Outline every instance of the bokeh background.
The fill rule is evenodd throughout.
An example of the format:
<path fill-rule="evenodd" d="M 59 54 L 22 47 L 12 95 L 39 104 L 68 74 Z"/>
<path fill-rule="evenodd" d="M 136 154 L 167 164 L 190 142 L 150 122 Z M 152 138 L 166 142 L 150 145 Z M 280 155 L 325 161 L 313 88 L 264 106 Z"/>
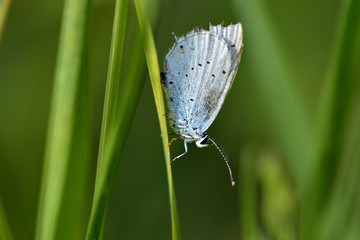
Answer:
<path fill-rule="evenodd" d="M 299 239 L 307 235 L 311 239 L 360 239 L 360 210 L 356 203 L 360 201 L 359 180 L 360 161 L 359 146 L 360 142 L 359 73 L 351 74 L 353 84 L 342 92 L 347 104 L 334 114 L 345 114 L 344 120 L 328 126 L 336 128 L 341 133 L 327 135 L 330 140 L 335 136 L 342 139 L 329 161 L 315 161 L 307 154 L 315 143 L 326 81 L 332 78 L 332 64 L 336 66 L 337 47 L 342 38 L 341 23 L 348 1 L 332 0 L 306 1 L 264 0 L 180 1 L 170 0 L 148 1 L 161 69 L 166 54 L 174 42 L 172 31 L 179 37 L 200 24 L 206 29 L 210 21 L 214 25 L 224 21 L 225 25 L 242 22 L 244 31 L 244 50 L 236 79 L 221 111 L 208 132 L 222 145 L 230 159 L 237 182 L 235 187 L 231 186 L 226 165 L 214 146 L 198 150 L 194 144 L 189 145 L 189 153 L 172 166 L 182 239 Z M 14 239 L 34 239 L 46 138 L 62 15 L 63 1 L 14 1 L 10 7 L 0 43 L 0 211 L 2 228 L 9 228 Z M 171 239 L 171 228 L 168 190 L 157 113 L 144 58 L 138 65 L 138 70 L 145 80 L 112 192 L 104 227 L 104 239 Z M 90 92 L 89 103 L 91 113 L 88 120 L 91 127 L 91 146 L 87 172 L 83 222 L 78 223 L 80 232 L 84 236 L 90 212 L 94 184 L 114 10 L 114 0 L 93 0 L 90 7 L 88 39 L 88 72 Z M 131 52 L 133 34 L 139 30 L 134 3 L 129 1 L 127 33 L 124 50 L 123 69 L 126 69 Z M 183 143 L 179 141 L 171 144 L 171 155 L 175 156 L 183 152 Z M 359 53 L 349 63 L 359 64 Z M 359 52 L 359 43 L 350 50 Z M 360 27 L 358 20 L 352 24 Z"/>

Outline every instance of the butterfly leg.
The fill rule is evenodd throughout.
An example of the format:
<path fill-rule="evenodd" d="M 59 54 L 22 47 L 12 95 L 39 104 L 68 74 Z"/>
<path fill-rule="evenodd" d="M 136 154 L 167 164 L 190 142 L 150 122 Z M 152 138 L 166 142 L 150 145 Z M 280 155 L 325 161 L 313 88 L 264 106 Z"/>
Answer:
<path fill-rule="evenodd" d="M 185 152 L 179 155 L 173 159 L 172 159 L 171 163 L 172 165 L 174 161 L 179 158 L 185 155 L 188 151 L 187 144 L 186 140 L 184 140 L 184 144 Z"/>
<path fill-rule="evenodd" d="M 168 144 L 169 147 L 172 143 L 173 142 L 182 138 L 178 137 L 174 137 L 176 138 L 172 138 Z"/>

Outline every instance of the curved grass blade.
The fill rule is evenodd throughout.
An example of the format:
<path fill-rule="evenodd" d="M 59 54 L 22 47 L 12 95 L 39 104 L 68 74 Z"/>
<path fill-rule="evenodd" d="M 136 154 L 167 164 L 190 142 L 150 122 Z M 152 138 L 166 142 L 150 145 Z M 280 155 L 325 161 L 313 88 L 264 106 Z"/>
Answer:
<path fill-rule="evenodd" d="M 106 212 L 106 208 L 109 200 L 109 195 L 111 191 L 116 173 L 129 131 L 131 126 L 132 120 L 135 114 L 136 106 L 140 97 L 141 91 L 145 81 L 145 61 L 142 46 L 142 37 L 139 30 L 135 31 L 135 35 L 131 45 L 131 49 L 126 67 L 120 77 L 122 80 L 119 94 L 112 94 L 111 100 L 105 102 L 112 104 L 111 110 L 108 105 L 108 110 L 113 112 L 103 117 L 109 122 L 113 121 L 113 123 L 108 124 L 106 136 L 103 137 L 103 145 L 102 154 L 99 153 L 99 159 L 96 182 L 94 197 L 92 210 L 87 232 L 86 239 L 101 239 L 103 226 Z M 122 2 L 122 6 L 117 5 L 117 9 L 115 14 L 114 27 L 114 34 L 120 34 L 119 28 L 119 24 L 125 25 L 125 8 L 128 3 Z M 112 47 L 112 56 L 123 54 L 122 47 Z M 109 72 L 111 64 L 114 66 L 111 71 L 120 71 L 119 60 L 117 64 L 109 63 Z M 112 44 L 123 44 L 120 37 L 113 36 L 113 40 Z M 119 81 L 119 74 L 109 73 L 108 77 L 115 78 L 110 81 Z M 110 85 L 105 94 L 110 94 L 109 91 L 117 91 L 110 89 L 120 85 L 118 83 Z M 116 101 L 115 95 L 119 95 L 119 100 L 117 106 L 112 102 Z M 117 60 L 110 56 L 110 61 L 115 61 Z M 116 65 L 119 69 L 113 69 Z M 115 20 L 120 18 L 124 20 Z M 113 49 L 121 49 L 120 51 Z M 153 7 L 157 5 L 152 4 Z M 154 19 L 156 18 L 154 13 Z"/>
<path fill-rule="evenodd" d="M 255 76 L 254 81 L 262 97 L 268 111 L 269 117 L 277 135 L 278 141 L 284 152 L 285 158 L 292 174 L 301 190 L 304 188 L 307 177 L 305 173 L 311 165 L 307 156 L 308 150 L 308 145 L 310 138 L 309 117 L 300 95 L 293 83 L 295 77 L 290 68 L 283 50 L 277 41 L 274 26 L 271 22 L 264 5 L 261 0 L 247 0 L 239 1 L 233 0 L 234 4 L 243 18 L 244 33 L 245 39 L 245 51 L 246 57 L 251 63 L 253 67 Z"/>
<path fill-rule="evenodd" d="M 356 216 L 359 214 L 360 180 L 360 174 L 357 173 L 360 168 L 360 111 L 356 109 L 357 113 L 357 125 L 348 133 L 355 136 L 348 137 L 346 144 L 346 152 L 341 159 L 342 163 L 337 170 L 337 174 L 335 178 L 334 186 L 329 197 L 328 202 L 323 213 L 320 217 L 319 226 L 319 234 L 312 238 L 315 239 L 322 239 L 327 240 L 346 239 L 343 234 L 349 232 L 348 228 L 352 225 L 359 226 L 359 218 Z"/>
<path fill-rule="evenodd" d="M 114 123 L 116 114 L 117 105 L 119 88 L 119 83 L 124 44 L 126 24 L 128 8 L 128 0 L 117 0 L 116 2 L 113 29 L 111 46 L 109 64 L 107 76 L 104 105 L 102 122 L 100 140 L 99 150 L 98 157 L 98 169 L 97 174 L 101 173 L 101 166 L 103 161 L 104 149 L 105 143 L 107 138 L 108 132 Z"/>
<path fill-rule="evenodd" d="M 165 114 L 165 108 L 162 89 L 160 82 L 160 73 L 158 59 L 154 40 L 150 24 L 146 14 L 142 0 L 134 0 L 138 18 L 143 37 L 144 50 L 149 72 L 152 87 L 159 120 L 160 127 L 163 145 L 164 154 L 167 173 L 169 192 L 169 196 L 171 212 L 172 228 L 172 239 L 176 240 L 180 239 L 179 223 L 176 204 L 175 193 L 170 162 L 170 154 L 168 140 L 168 135 Z"/>
<path fill-rule="evenodd" d="M 39 205 L 36 234 L 35 239 L 78 239 L 82 236 L 83 220 L 85 204 L 83 204 L 87 169 L 89 145 L 89 127 L 88 90 L 86 72 L 86 38 L 88 19 L 88 0 L 66 0 L 64 6 L 63 17 L 55 76 L 46 143 L 40 200 Z"/>
<path fill-rule="evenodd" d="M 1 43 L 2 36 L 4 29 L 8 12 L 11 4 L 11 0 L 1 0 L 0 3 L 0 41 Z"/>
<path fill-rule="evenodd" d="M 122 125 L 130 125 L 130 118 L 125 116 L 126 110 L 118 117 L 121 119 L 116 119 L 118 95 L 119 88 L 121 64 L 122 60 L 125 35 L 126 23 L 128 8 L 128 0 L 116 0 L 113 28 L 109 64 L 108 71 L 105 94 L 104 106 L 101 131 L 98 158 L 98 163 L 96 175 L 94 195 L 92 208 L 86 235 L 86 239 L 101 239 L 106 211 L 109 197 L 116 173 L 117 167 L 119 164 L 120 159 L 119 157 L 123 149 L 129 128 Z M 126 94 L 130 89 L 122 89 L 122 94 Z M 136 85 L 138 81 L 133 81 L 129 78 L 127 82 L 131 82 Z M 128 104 L 124 104 L 124 102 L 120 102 L 122 107 L 127 108 Z M 135 109 L 134 104 L 130 109 Z M 115 120 L 118 121 L 115 127 Z M 135 92 L 134 96 L 139 96 Z M 136 99 L 130 102 L 136 102 Z M 117 134 L 111 133 L 109 132 L 114 132 Z"/>
<path fill-rule="evenodd" d="M 0 197 L 0 239 L 12 240 L 13 239 L 9 224 L 6 216 L 5 209 L 2 202 L 2 201 Z"/>
<path fill-rule="evenodd" d="M 341 160 L 341 165 L 351 160 L 349 159 L 343 159 L 342 154 L 346 144 L 345 133 L 347 124 L 346 122 L 351 114 L 349 107 L 354 100 L 356 95 L 355 90 L 359 83 L 360 47 L 360 2 L 356 0 L 344 0 L 340 11 L 338 25 L 338 30 L 335 34 L 336 40 L 334 44 L 333 52 L 328 69 L 328 73 L 325 79 L 321 95 L 317 121 L 317 131 L 315 137 L 315 146 L 312 150 L 311 160 L 316 163 L 309 182 L 309 189 L 307 195 L 307 206 L 313 206 L 308 211 L 309 213 L 303 221 L 305 235 L 303 239 L 316 239 L 316 235 L 319 230 L 317 224 L 321 216 L 328 201 L 329 195 L 333 190 L 335 177 Z"/>

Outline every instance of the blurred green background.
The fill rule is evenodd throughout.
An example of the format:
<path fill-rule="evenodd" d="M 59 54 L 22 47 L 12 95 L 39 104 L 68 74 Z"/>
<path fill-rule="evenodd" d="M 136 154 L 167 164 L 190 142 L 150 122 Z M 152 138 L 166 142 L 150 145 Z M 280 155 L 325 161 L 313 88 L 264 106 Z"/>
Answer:
<path fill-rule="evenodd" d="M 360 198 L 360 112 L 359 79 L 360 26 L 358 17 L 352 17 L 349 3 L 360 12 L 359 5 L 354 1 L 324 0 L 287 1 L 283 0 L 264 1 L 236 0 L 209 1 L 175 0 L 149 1 L 148 15 L 152 16 L 152 26 L 161 68 L 166 54 L 174 42 L 172 31 L 179 37 L 201 24 L 206 30 L 210 21 L 214 26 L 224 20 L 225 24 L 242 22 L 244 31 L 244 50 L 235 82 L 217 118 L 208 131 L 224 148 L 230 159 L 237 182 L 235 187 L 231 186 L 226 166 L 221 156 L 214 147 L 199 149 L 192 143 L 187 155 L 177 161 L 172 167 L 182 239 L 360 239 L 360 210 L 358 205 Z M 46 138 L 64 1 L 20 1 L 12 0 L 0 42 L 0 223 L 2 231 L 10 231 L 14 239 L 33 239 L 35 234 Z M 126 143 L 107 210 L 103 239 L 171 239 L 171 226 L 165 165 L 154 99 L 144 59 L 136 63 L 142 79 L 146 79 Z M 78 229 L 84 237 L 91 208 L 94 185 L 115 2 L 110 0 L 94 0 L 90 3 L 87 39 L 87 52 L 90 114 L 87 121 L 90 126 L 90 158 L 86 165 L 86 182 L 84 200 L 81 205 L 85 210 Z M 132 53 L 133 36 L 139 29 L 134 4 L 130 0 L 122 69 L 124 73 L 134 63 L 127 61 Z M 170 146 L 172 158 L 183 152 L 183 144 L 179 140 Z"/>

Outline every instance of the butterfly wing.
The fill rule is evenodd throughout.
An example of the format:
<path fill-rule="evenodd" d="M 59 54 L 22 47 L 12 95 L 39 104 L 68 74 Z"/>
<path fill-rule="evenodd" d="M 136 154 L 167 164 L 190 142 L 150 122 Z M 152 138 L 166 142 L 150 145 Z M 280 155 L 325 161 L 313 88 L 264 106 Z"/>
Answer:
<path fill-rule="evenodd" d="M 163 80 L 163 84 L 167 92 L 171 108 L 177 120 L 188 122 L 191 127 L 201 133 L 207 130 L 216 117 L 233 82 L 237 69 L 240 57 L 242 46 L 242 31 L 241 24 L 235 24 L 225 28 L 220 25 L 216 26 L 210 26 L 210 31 L 206 31 L 199 29 L 188 34 L 177 41 L 166 57 L 165 64 L 166 76 Z"/>
<path fill-rule="evenodd" d="M 206 131 L 210 126 L 216 117 L 221 108 L 228 93 L 232 85 L 235 78 L 240 60 L 243 47 L 243 33 L 242 26 L 239 22 L 238 24 L 232 25 L 225 27 L 221 24 L 221 25 L 214 26 L 210 25 L 210 33 L 215 35 L 223 39 L 226 43 L 231 56 L 231 62 L 230 67 L 228 64 L 224 64 L 222 68 L 219 65 L 218 69 L 219 77 L 214 80 L 210 86 L 208 86 L 208 90 L 206 95 L 212 102 L 214 106 L 212 107 L 207 116 L 199 128 L 201 132 Z M 216 63 L 222 65 L 217 60 L 217 58 L 215 58 Z M 216 93 L 216 97 L 210 97 L 215 93 Z M 228 55 L 226 61 L 229 59 Z M 198 123 L 194 124 L 197 125 Z"/>

